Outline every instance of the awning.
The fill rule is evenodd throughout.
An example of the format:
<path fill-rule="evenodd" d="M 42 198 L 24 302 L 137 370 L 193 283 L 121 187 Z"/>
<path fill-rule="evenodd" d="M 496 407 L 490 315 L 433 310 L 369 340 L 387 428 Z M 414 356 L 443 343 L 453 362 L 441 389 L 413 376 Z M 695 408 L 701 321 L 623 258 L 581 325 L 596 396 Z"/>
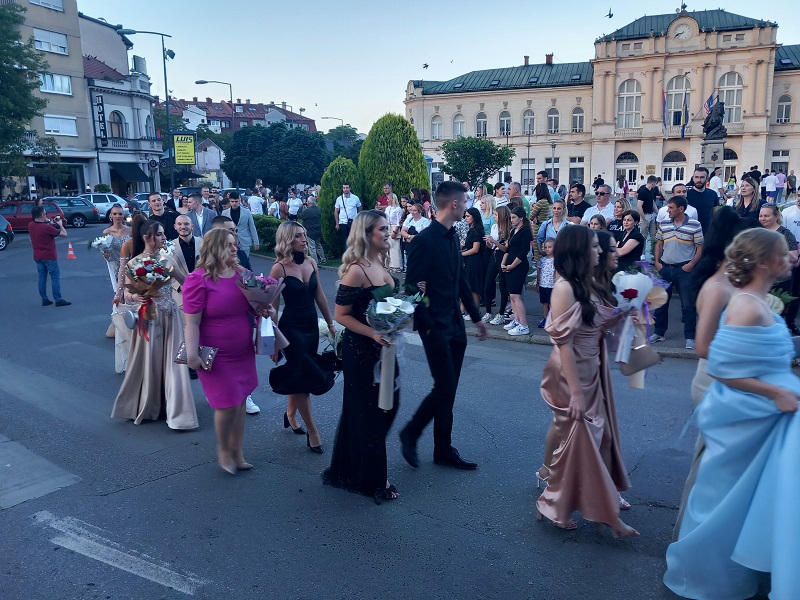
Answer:
<path fill-rule="evenodd" d="M 129 163 L 109 162 L 110 167 L 116 170 L 120 176 L 128 182 L 150 182 L 150 178 L 142 170 L 136 163 Z"/>
<path fill-rule="evenodd" d="M 199 174 L 193 172 L 189 170 L 182 170 L 180 171 L 175 171 L 173 176 L 177 179 L 201 179 L 206 176 Z"/>

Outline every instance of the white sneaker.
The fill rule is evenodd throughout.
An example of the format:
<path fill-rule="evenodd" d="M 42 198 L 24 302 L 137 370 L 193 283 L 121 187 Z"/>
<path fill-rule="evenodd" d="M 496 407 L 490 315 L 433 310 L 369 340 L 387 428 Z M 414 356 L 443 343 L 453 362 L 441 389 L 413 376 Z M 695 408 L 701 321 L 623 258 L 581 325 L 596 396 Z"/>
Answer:
<path fill-rule="evenodd" d="M 518 324 L 517 326 L 512 329 L 508 330 L 509 335 L 514 336 L 529 335 L 529 329 L 527 325 Z"/>
<path fill-rule="evenodd" d="M 694 350 L 695 348 L 695 340 L 693 339 L 686 339 L 685 348 L 687 349 Z"/>
<path fill-rule="evenodd" d="M 517 319 L 512 319 L 510 322 L 503 326 L 504 329 L 508 331 L 514 328 L 520 324 L 515 320 Z"/>
<path fill-rule="evenodd" d="M 257 414 L 260 412 L 260 408 L 253 402 L 252 398 L 249 394 L 246 400 L 246 414 Z"/>
<path fill-rule="evenodd" d="M 485 324 L 489 324 L 491 321 L 492 317 L 491 313 L 487 312 L 488 313 L 485 313 L 481 319 L 481 321 Z"/>
<path fill-rule="evenodd" d="M 469 314 L 464 313 L 462 316 L 464 321 L 470 321 L 472 320 Z"/>
<path fill-rule="evenodd" d="M 498 314 L 490 320 L 489 323 L 493 325 L 502 325 L 505 323 L 505 319 L 503 315 L 502 314 Z"/>

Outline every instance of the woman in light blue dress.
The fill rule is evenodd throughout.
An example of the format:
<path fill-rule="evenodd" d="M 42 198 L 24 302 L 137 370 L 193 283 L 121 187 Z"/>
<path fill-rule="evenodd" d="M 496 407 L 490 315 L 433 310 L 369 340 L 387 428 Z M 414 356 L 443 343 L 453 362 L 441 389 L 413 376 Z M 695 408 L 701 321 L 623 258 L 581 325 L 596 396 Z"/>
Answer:
<path fill-rule="evenodd" d="M 697 422 L 706 444 L 694 487 L 689 495 L 678 540 L 667 548 L 665 584 L 680 597 L 709 600 L 738 600 L 752 597 L 757 591 L 759 572 L 771 572 L 771 600 L 786 600 L 800 598 L 800 514 L 795 505 L 800 493 L 800 417 L 797 413 L 800 387 L 800 379 L 790 371 L 794 346 L 782 319 L 770 309 L 766 296 L 776 280 L 789 272 L 788 246 L 781 235 L 765 229 L 752 229 L 739 234 L 726 252 L 729 280 L 735 288 L 709 350 L 707 371 L 714 379 L 697 411 Z"/>

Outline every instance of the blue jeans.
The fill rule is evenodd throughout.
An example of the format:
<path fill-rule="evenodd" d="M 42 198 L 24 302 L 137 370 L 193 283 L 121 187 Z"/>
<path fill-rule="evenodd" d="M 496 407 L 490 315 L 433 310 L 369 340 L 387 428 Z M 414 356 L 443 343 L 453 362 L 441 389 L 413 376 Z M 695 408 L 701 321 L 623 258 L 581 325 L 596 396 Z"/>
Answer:
<path fill-rule="evenodd" d="M 663 264 L 659 273 L 661 278 L 672 284 L 667 293 L 667 302 L 653 312 L 655 334 L 664 336 L 668 328 L 669 304 L 673 290 L 677 290 L 680 298 L 685 339 L 695 339 L 696 315 L 695 297 L 691 283 L 691 272 L 683 271 L 682 266 L 688 263 L 683 262 L 672 265 Z"/>
<path fill-rule="evenodd" d="M 777 187 L 776 190 L 776 203 L 779 204 L 782 200 L 784 190 L 785 189 L 781 187 Z"/>
<path fill-rule="evenodd" d="M 38 285 L 39 291 L 42 301 L 46 301 L 49 299 L 47 295 L 47 277 L 49 272 L 51 280 L 53 299 L 56 301 L 62 300 L 60 285 L 60 272 L 57 260 L 35 260 L 38 272 Z"/>

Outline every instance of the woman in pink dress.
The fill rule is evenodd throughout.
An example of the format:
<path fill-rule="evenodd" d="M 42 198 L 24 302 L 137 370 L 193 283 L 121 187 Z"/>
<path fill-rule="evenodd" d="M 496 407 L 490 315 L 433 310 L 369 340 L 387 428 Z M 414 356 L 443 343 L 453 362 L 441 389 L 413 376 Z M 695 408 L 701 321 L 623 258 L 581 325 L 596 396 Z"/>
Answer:
<path fill-rule="evenodd" d="M 249 319 L 250 305 L 236 283 L 240 269 L 237 258 L 237 241 L 235 235 L 225 229 L 212 229 L 204 237 L 199 261 L 194 271 L 186 277 L 183 287 L 184 312 L 186 316 L 185 336 L 188 366 L 196 370 L 210 406 L 215 409 L 215 427 L 218 443 L 218 461 L 221 468 L 231 474 L 253 467 L 244 458 L 242 447 L 245 417 L 245 400 L 258 386 L 253 339 L 253 328 Z M 198 355 L 200 345 L 218 348 L 212 367 L 207 371 Z"/>
<path fill-rule="evenodd" d="M 594 280 L 593 274 L 600 257 L 600 246 L 597 236 L 585 226 L 567 227 L 555 240 L 555 269 L 558 275 L 552 294 L 552 305 L 545 329 L 555 344 L 542 376 L 540 393 L 553 412 L 554 422 L 549 433 L 551 446 L 557 446 L 551 457 L 547 457 L 539 475 L 546 475 L 547 486 L 537 501 L 537 520 L 545 516 L 564 530 L 578 528 L 571 514 L 578 509 L 588 521 L 608 524 L 615 536 L 635 536 L 639 533 L 619 518 L 620 492 L 628 489 L 629 483 L 620 444 L 605 338 L 606 329 L 618 320 L 613 307 L 602 300 L 605 295 Z"/>

